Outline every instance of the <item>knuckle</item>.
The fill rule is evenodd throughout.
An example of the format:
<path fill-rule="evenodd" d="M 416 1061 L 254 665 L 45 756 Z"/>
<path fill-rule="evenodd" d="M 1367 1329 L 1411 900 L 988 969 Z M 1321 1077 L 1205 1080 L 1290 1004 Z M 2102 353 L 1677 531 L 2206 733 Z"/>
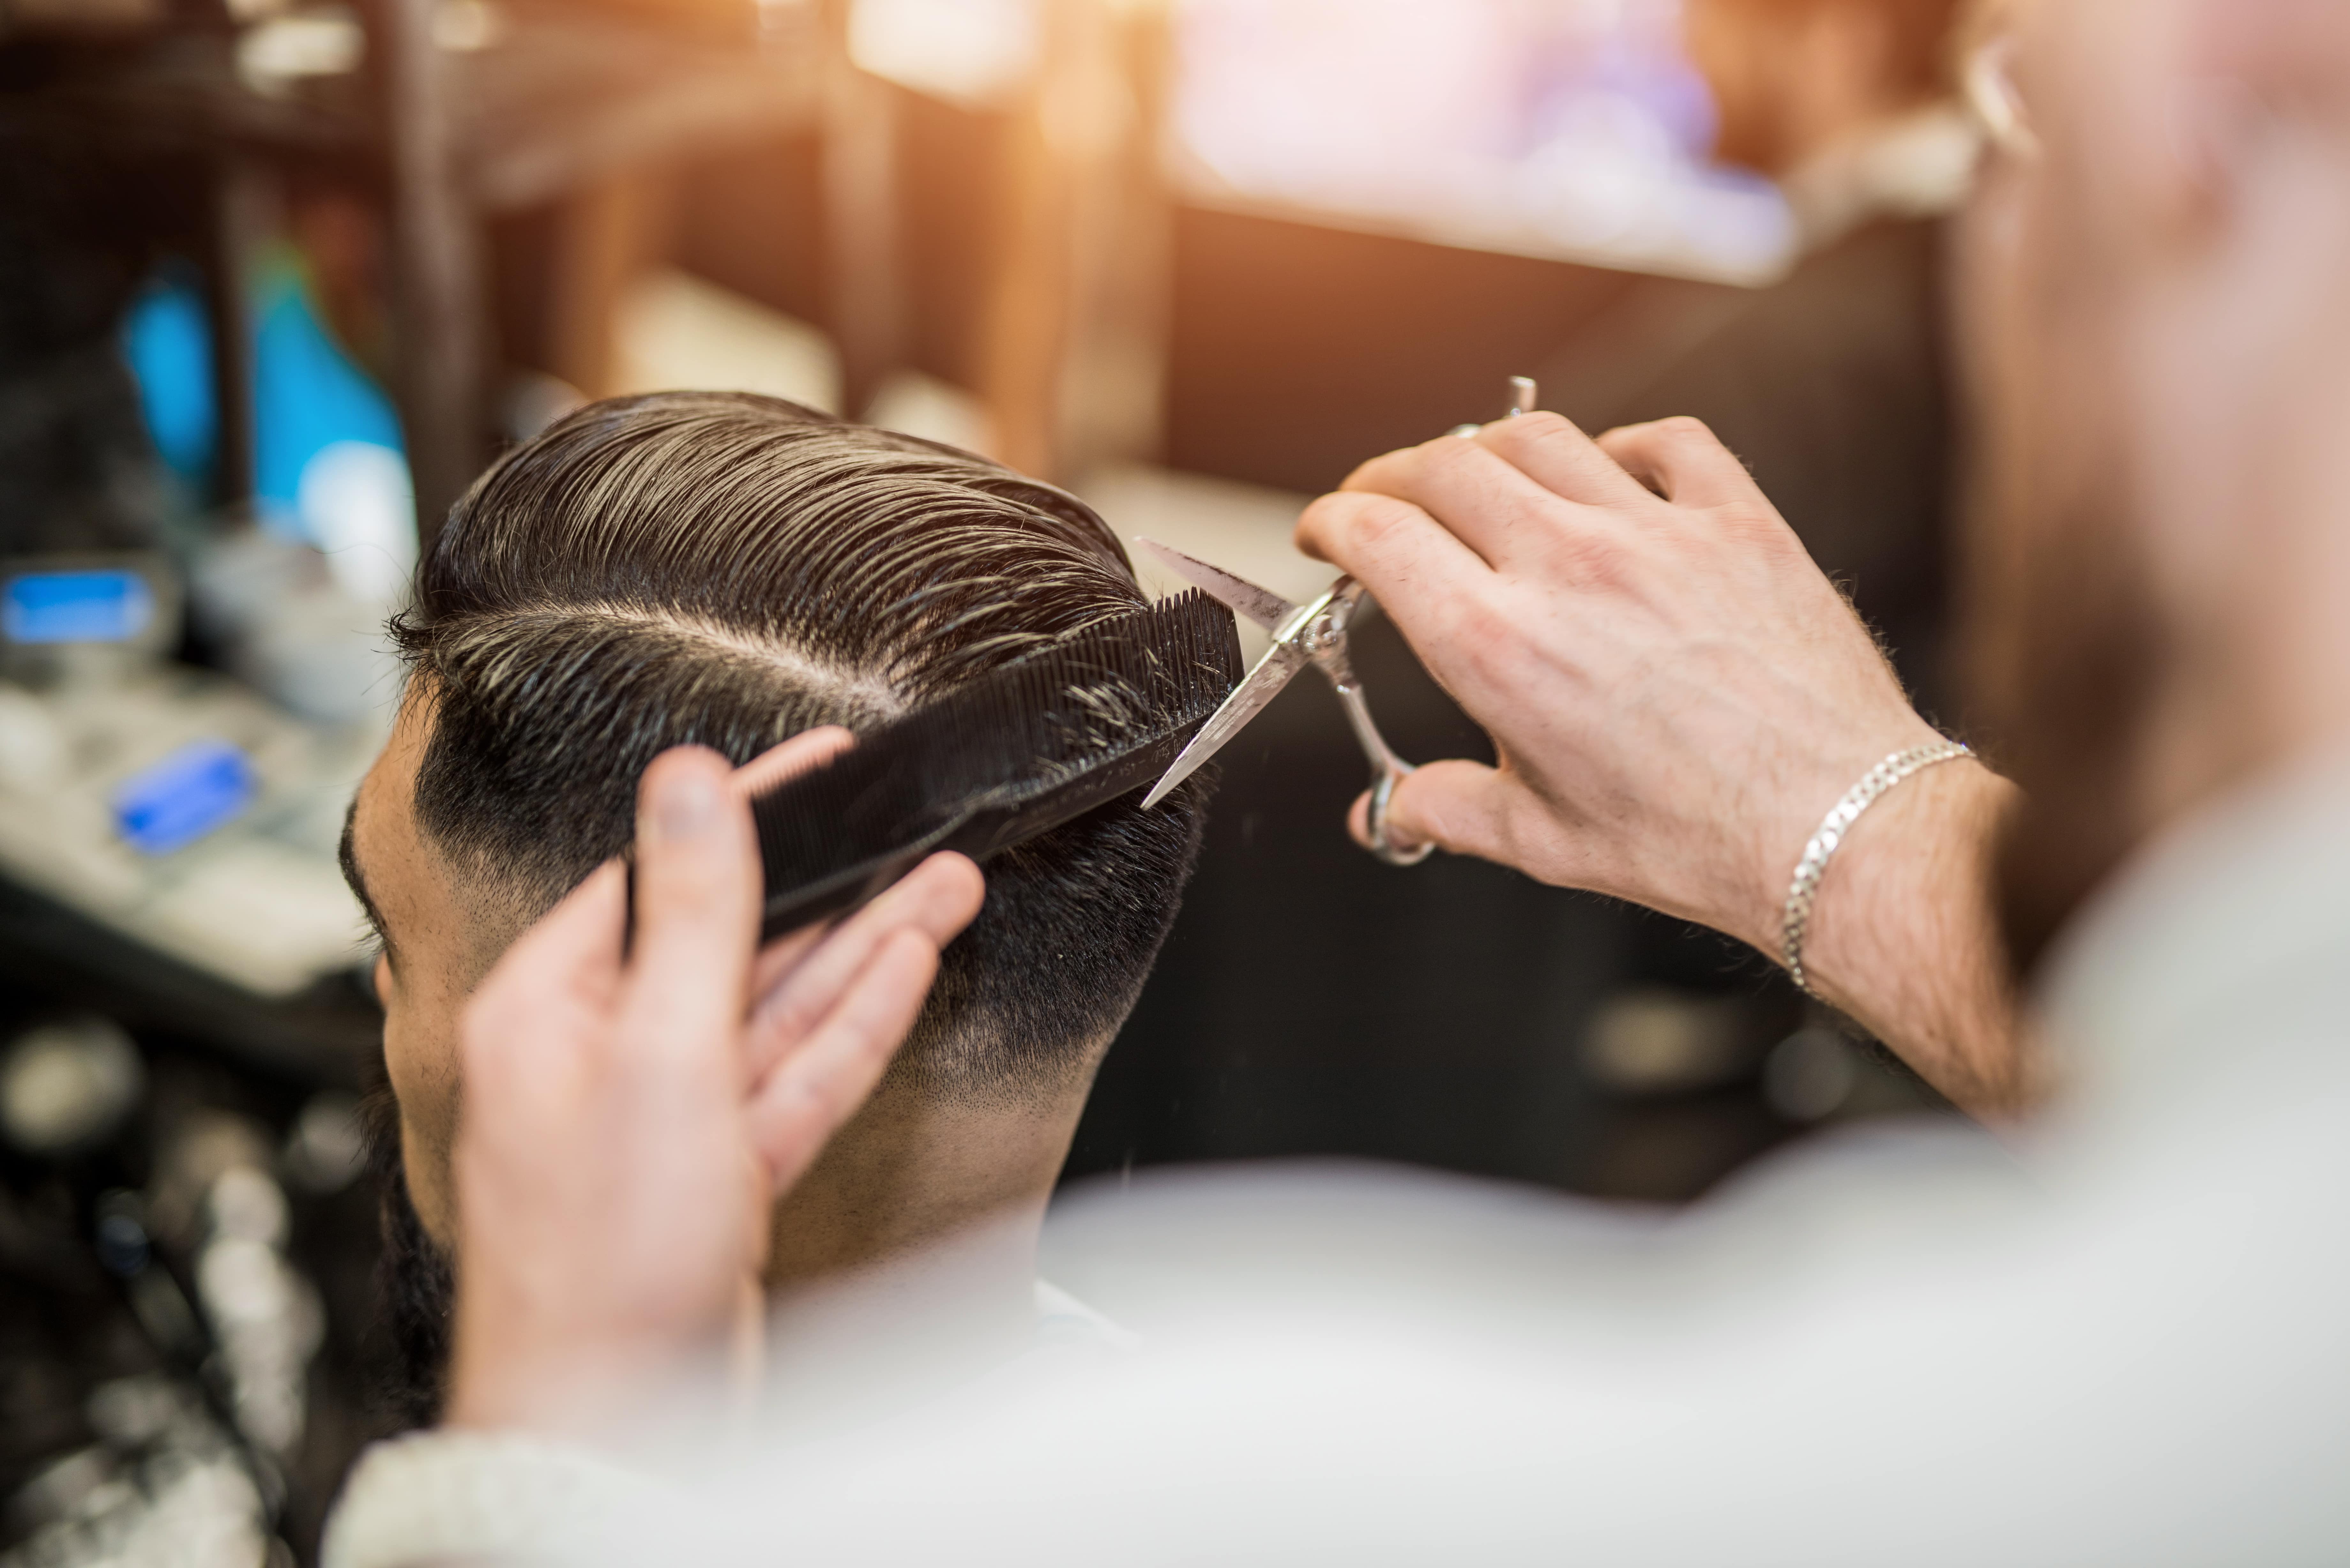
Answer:
<path fill-rule="evenodd" d="M 1300 515 L 1297 530 L 1299 535 L 1327 544 L 1353 539 L 1357 531 L 1357 524 L 1364 504 L 1370 497 L 1357 492 L 1335 492 L 1321 496 L 1309 504 Z"/>
<path fill-rule="evenodd" d="M 1434 637 L 1440 638 L 1449 646 L 1472 649 L 1482 648 L 1500 638 L 1506 638 L 1517 632 L 1503 601 L 1506 596 L 1487 584 L 1472 583 L 1455 591 L 1428 596 L 1424 612 Z"/>
<path fill-rule="evenodd" d="M 1534 412 L 1503 422 L 1502 428 L 1506 441 L 1523 450 L 1542 453 L 1545 463 L 1554 469 L 1580 473 L 1592 468 L 1598 445 L 1565 416 L 1551 412 Z"/>
<path fill-rule="evenodd" d="M 1419 449 L 1403 449 L 1385 453 L 1368 460 L 1357 466 L 1341 483 L 1341 492 L 1384 491 L 1404 481 L 1409 467 L 1419 456 Z"/>
<path fill-rule="evenodd" d="M 1537 444 L 1580 443 L 1582 432 L 1569 419 L 1555 411 L 1536 410 L 1503 422 L 1501 430 Z"/>
<path fill-rule="evenodd" d="M 1492 462 L 1494 454 L 1478 441 L 1442 437 L 1414 452 L 1411 458 L 1419 472 L 1438 472 L 1454 473 L 1476 471 Z"/>
<path fill-rule="evenodd" d="M 1354 509 L 1351 520 L 1355 539 L 1366 548 L 1376 549 L 1392 538 L 1418 514 L 1418 509 L 1404 502 L 1383 496 L 1364 496 Z"/>
<path fill-rule="evenodd" d="M 1300 514 L 1294 531 L 1295 538 L 1302 544 L 1307 543 L 1326 546 L 1341 533 L 1344 509 L 1341 495 L 1332 493 L 1321 496 L 1307 504 Z"/>
<path fill-rule="evenodd" d="M 1500 645 L 1498 639 L 1481 639 L 1468 642 L 1461 650 L 1454 673 L 1475 692 L 1491 691 L 1506 684 L 1516 665 L 1513 650 Z"/>
<path fill-rule="evenodd" d="M 1532 648 L 1532 636 L 1526 628 L 1509 616 L 1495 613 L 1481 606 L 1468 605 L 1456 611 L 1446 631 L 1458 650 L 1457 667 L 1461 674 L 1481 689 L 1490 690 L 1509 685 L 1518 671 L 1525 668 Z"/>

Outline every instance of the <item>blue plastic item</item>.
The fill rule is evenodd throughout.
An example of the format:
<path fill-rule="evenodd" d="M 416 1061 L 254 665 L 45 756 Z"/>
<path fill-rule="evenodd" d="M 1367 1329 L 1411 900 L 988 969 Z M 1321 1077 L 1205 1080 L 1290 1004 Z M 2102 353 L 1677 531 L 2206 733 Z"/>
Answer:
<path fill-rule="evenodd" d="M 239 748 L 220 740 L 199 740 L 181 748 L 149 768 L 123 782 L 113 794 L 112 805 L 118 829 L 131 846 L 150 855 L 165 855 L 196 841 L 241 814 L 256 795 L 258 780 L 250 760 Z"/>
<path fill-rule="evenodd" d="M 253 499 L 264 524 L 281 536 L 307 541 L 332 553 L 369 544 L 406 564 L 415 554 L 411 523 L 395 524 L 407 537 L 390 541 L 362 497 L 360 517 L 349 516 L 352 449 L 374 449 L 390 467 L 401 514 L 411 505 L 404 482 L 404 445 L 399 416 L 390 397 L 338 342 L 326 326 L 300 251 L 282 244 L 267 251 L 244 283 L 251 324 Z M 218 455 L 222 427 L 214 392 L 213 333 L 193 269 L 176 260 L 160 267 L 131 305 L 121 327 L 122 352 L 137 384 L 146 427 L 157 451 L 194 501 L 205 494 Z"/>
<path fill-rule="evenodd" d="M 215 462 L 219 428 L 211 327 L 203 297 L 192 271 L 183 263 L 166 263 L 141 290 L 125 317 L 121 336 L 123 354 L 137 383 L 144 421 L 159 455 L 183 482 L 200 493 Z"/>
<path fill-rule="evenodd" d="M 311 521 L 299 515 L 303 472 L 316 455 L 339 442 L 359 441 L 404 452 L 400 421 L 390 399 L 333 338 L 321 320 L 296 255 L 289 250 L 265 263 L 253 283 L 255 497 L 267 522 L 284 533 L 324 545 Z"/>
<path fill-rule="evenodd" d="M 121 642 L 138 637 L 152 621 L 155 607 L 152 593 L 141 573 L 125 567 L 28 572 L 9 579 L 0 590 L 0 636 L 16 644 L 52 644 L 79 642 Z"/>

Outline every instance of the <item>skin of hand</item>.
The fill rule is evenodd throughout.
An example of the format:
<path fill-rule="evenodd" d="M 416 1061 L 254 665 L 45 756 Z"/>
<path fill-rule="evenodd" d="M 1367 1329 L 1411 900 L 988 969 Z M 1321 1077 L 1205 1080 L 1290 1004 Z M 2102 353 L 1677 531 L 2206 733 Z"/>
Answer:
<path fill-rule="evenodd" d="M 846 732 L 820 731 L 798 737 L 736 774 L 714 752 L 683 747 L 655 760 L 639 786 L 633 938 L 627 937 L 627 878 L 618 861 L 595 872 L 505 952 L 466 1009 L 460 1030 L 466 1096 L 454 1160 L 460 1223 L 450 1424 L 591 1437 L 675 1375 L 729 1349 L 755 1352 L 770 1209 L 868 1096 L 913 1023 L 936 971 L 940 950 L 978 913 L 984 888 L 976 866 L 958 855 L 936 856 L 836 929 L 808 928 L 757 950 L 761 872 L 746 794 L 846 745 Z"/>
<path fill-rule="evenodd" d="M 1374 459 L 1300 518 L 1298 545 L 1363 580 L 1441 684 L 1495 741 L 1498 767 L 1452 760 L 1421 766 L 1393 794 L 1390 833 L 1513 866 L 1544 881 L 1609 894 L 1720 929 L 1778 958 L 1783 901 L 1802 849 L 1829 808 L 1882 758 L 1942 738 L 1915 712 L 1870 633 L 1735 458 L 1696 420 L 1670 420 L 1589 437 L 1559 415 L 1534 412 Z M 1962 1104 L 1988 1112 L 2010 1107 L 2023 1095 L 2006 972 L 1990 915 L 1988 878 L 1992 837 L 2013 791 L 1984 767 L 1960 761 L 1900 784 L 1855 826 L 1823 881 L 1804 958 L 1814 983 Z M 1363 839 L 1367 798 L 1356 803 L 1350 826 Z"/>

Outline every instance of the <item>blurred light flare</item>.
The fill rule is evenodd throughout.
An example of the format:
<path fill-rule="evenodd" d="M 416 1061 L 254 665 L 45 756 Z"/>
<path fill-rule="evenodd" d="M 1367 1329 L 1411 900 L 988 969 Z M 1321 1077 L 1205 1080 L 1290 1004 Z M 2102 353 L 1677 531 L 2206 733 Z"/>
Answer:
<path fill-rule="evenodd" d="M 1785 202 L 1769 183 L 1707 161 L 1716 122 L 1709 89 L 1679 49 L 1677 0 L 1183 0 L 1178 14 L 1171 162 L 1194 199 L 1263 203 L 1395 226 L 1436 240 L 1738 282 L 1767 282 L 1794 259 L 1797 230 Z"/>
<path fill-rule="evenodd" d="M 855 0 L 848 16 L 847 44 L 851 59 L 860 69 L 907 88 L 969 109 L 997 107 L 1034 74 L 1042 52 L 1042 23 L 1036 0 Z"/>

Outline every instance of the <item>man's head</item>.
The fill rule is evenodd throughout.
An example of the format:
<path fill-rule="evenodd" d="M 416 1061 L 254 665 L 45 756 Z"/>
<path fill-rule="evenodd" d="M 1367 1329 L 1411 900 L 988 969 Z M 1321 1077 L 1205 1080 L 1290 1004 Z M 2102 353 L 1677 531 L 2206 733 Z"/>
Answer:
<path fill-rule="evenodd" d="M 701 742 L 743 763 L 791 735 L 825 723 L 862 731 L 1063 634 L 1132 611 L 1143 602 L 1122 550 L 1097 517 L 1071 497 L 968 455 L 752 395 L 678 392 L 593 404 L 501 460 L 454 510 L 419 574 L 415 603 L 394 628 L 413 671 L 393 738 L 358 794 L 346 860 L 385 938 L 386 1068 L 399 1106 L 399 1144 L 421 1229 L 445 1248 L 452 1222 L 447 1169 L 458 1105 L 454 1027 L 467 994 L 514 937 L 629 839 L 638 775 L 662 749 Z M 1171 919 L 1198 842 L 1203 793 L 1186 789 L 1147 814 L 1129 797 L 992 860 L 985 911 L 946 953 L 939 982 L 892 1074 L 891 1092 L 926 1103 L 1074 1105 L 1138 992 Z"/>
<path fill-rule="evenodd" d="M 1684 26 L 1690 54 L 1713 91 L 1719 119 L 1715 152 L 1722 160 L 1775 177 L 1786 175 L 1825 148 L 1894 116 L 1948 95 L 1951 84 L 1950 39 L 1963 0 L 1688 0 Z"/>
<path fill-rule="evenodd" d="M 2015 85 L 2040 150 L 1995 155 L 1966 223 L 1964 320 L 1983 460 L 1970 579 L 1975 688 L 1985 719 L 2031 798 L 2008 847 L 2003 884 L 2011 940 L 2027 966 L 2081 898 L 2136 846 L 2186 809 L 2235 783 L 2343 738 L 2350 723 L 2350 13 L 2334 0 L 2022 0 L 2013 10 Z"/>

